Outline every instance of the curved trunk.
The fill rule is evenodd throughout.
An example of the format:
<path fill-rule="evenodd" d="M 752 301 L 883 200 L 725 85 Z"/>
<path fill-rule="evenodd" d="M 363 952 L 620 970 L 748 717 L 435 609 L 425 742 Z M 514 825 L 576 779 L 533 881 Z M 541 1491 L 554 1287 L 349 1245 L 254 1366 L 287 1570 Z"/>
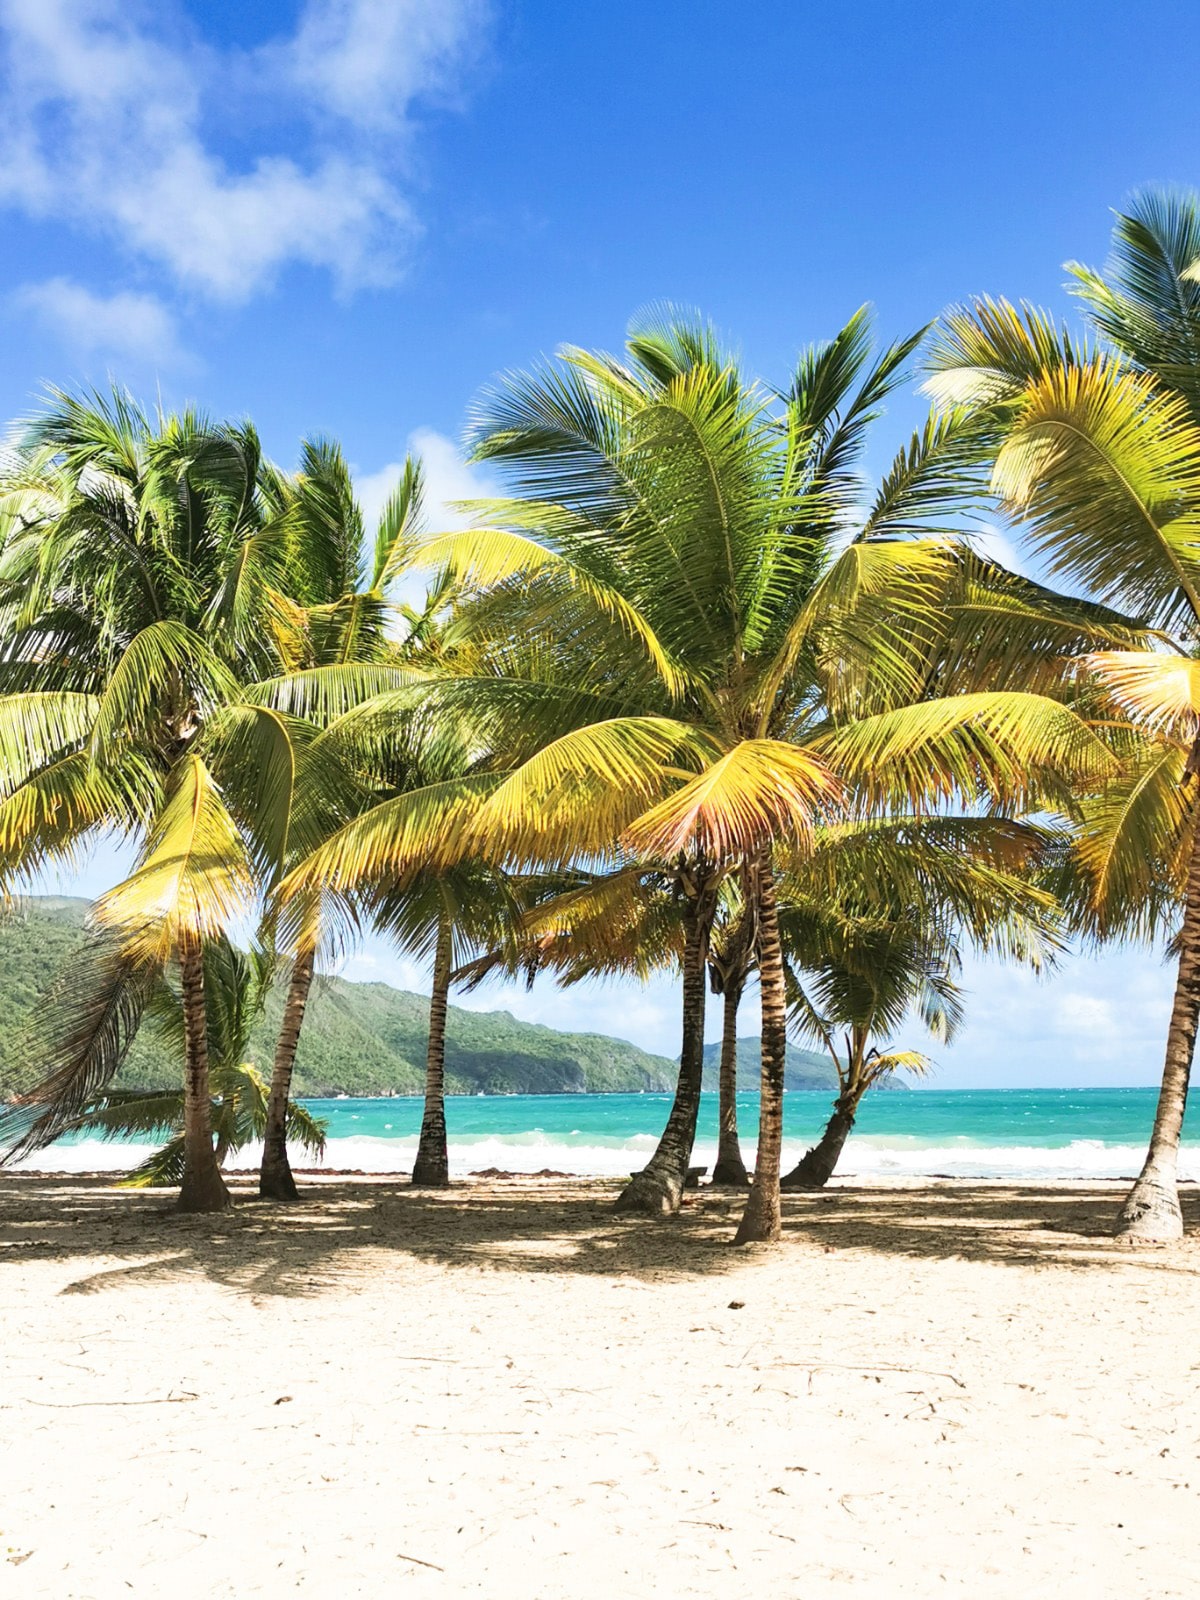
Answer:
<path fill-rule="evenodd" d="M 759 1130 L 755 1172 L 746 1207 L 734 1243 L 773 1242 L 781 1235 L 780 1168 L 786 1040 L 786 1006 L 784 968 L 779 934 L 773 869 L 769 849 L 760 858 L 756 887 L 758 911 L 758 963 L 762 1013 L 761 1048 L 762 1053 Z"/>
<path fill-rule="evenodd" d="M 216 1160 L 213 1142 L 212 1112 L 209 1073 L 202 948 L 199 939 L 188 939 L 181 946 L 179 953 L 185 1037 L 184 1111 L 184 1170 L 176 1210 L 185 1213 L 220 1212 L 232 1203 Z"/>
<path fill-rule="evenodd" d="M 286 1150 L 287 1115 L 297 1048 L 315 969 L 315 949 L 306 949 L 298 955 L 293 966 L 275 1053 L 267 1111 L 262 1162 L 260 1168 L 259 1191 L 261 1197 L 283 1201 L 294 1201 L 299 1197 Z"/>
<path fill-rule="evenodd" d="M 635 1174 L 616 1200 L 617 1209 L 637 1211 L 652 1216 L 668 1216 L 679 1210 L 694 1143 L 701 1092 L 708 943 L 715 903 L 713 893 L 704 885 L 696 896 L 688 899 L 685 914 L 685 945 L 683 954 L 681 1059 L 676 1091 L 666 1127 L 651 1160 L 643 1170 Z"/>
<path fill-rule="evenodd" d="M 426 1064 L 424 1109 L 418 1149 L 411 1178 L 412 1186 L 445 1187 L 449 1185 L 448 1153 L 444 1103 L 444 1071 L 445 1029 L 452 962 L 452 926 L 444 914 L 439 923 L 434 964 Z"/>
<path fill-rule="evenodd" d="M 781 1181 L 781 1189 L 816 1189 L 824 1187 L 832 1175 L 854 1123 L 860 1096 L 847 1092 L 835 1102 L 833 1112 L 819 1141 L 805 1153 L 799 1162 Z"/>
<path fill-rule="evenodd" d="M 1145 1164 L 1123 1206 L 1117 1226 L 1117 1236 L 1135 1242 L 1167 1242 L 1183 1237 L 1183 1224 L 1177 1189 L 1178 1152 L 1200 1011 L 1200 820 L 1196 821 L 1193 839 L 1177 975 L 1160 1095 Z"/>
<path fill-rule="evenodd" d="M 724 992 L 723 1029 L 719 1073 L 719 1122 L 718 1153 L 712 1176 L 713 1184 L 749 1187 L 749 1177 L 741 1154 L 737 1126 L 737 1020 L 742 991 L 741 983 L 727 982 Z"/>

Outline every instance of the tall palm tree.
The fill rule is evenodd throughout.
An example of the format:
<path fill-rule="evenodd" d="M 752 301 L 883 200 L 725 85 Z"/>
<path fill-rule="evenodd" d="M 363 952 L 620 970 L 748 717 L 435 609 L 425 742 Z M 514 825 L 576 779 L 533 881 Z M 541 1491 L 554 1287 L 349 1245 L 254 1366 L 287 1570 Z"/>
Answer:
<path fill-rule="evenodd" d="M 469 987 L 498 974 L 531 982 L 541 973 L 553 973 L 561 986 L 616 977 L 644 981 L 665 971 L 679 973 L 684 946 L 687 900 L 679 891 L 676 879 L 656 866 L 633 863 L 602 875 L 563 874 L 560 881 L 545 877 L 531 907 L 504 931 L 503 941 L 466 964 L 455 976 Z M 738 1187 L 750 1185 L 738 1141 L 736 1091 L 738 1009 L 753 963 L 755 922 L 753 903 L 736 877 L 730 876 L 722 885 L 709 953 L 709 987 L 723 998 L 723 1035 L 718 1076 L 718 1153 L 711 1181 Z"/>
<path fill-rule="evenodd" d="M 1120 776 L 1085 806 L 1074 865 L 1073 907 L 1083 930 L 1097 940 L 1172 937 L 1179 956 L 1160 1096 L 1145 1164 L 1122 1209 L 1117 1231 L 1129 1240 L 1166 1241 L 1183 1233 L 1177 1190 L 1178 1151 L 1200 1010 L 1200 832 L 1197 828 L 1200 712 L 1200 363 L 1200 204 L 1194 196 L 1151 190 L 1117 219 L 1112 257 L 1104 273 L 1071 269 L 1093 324 L 1115 350 L 1088 350 L 1034 311 L 983 300 L 950 315 L 932 352 L 934 394 L 990 413 L 998 441 L 993 481 L 999 497 L 1022 526 L 1035 557 L 1052 576 L 1139 621 L 1142 648 L 1095 651 L 1081 693 L 1091 696 L 1091 714 L 1109 721 L 1123 763 Z"/>
<path fill-rule="evenodd" d="M 204 946 L 249 910 L 259 870 L 280 859 L 294 780 L 294 720 L 247 700 L 246 686 L 286 663 L 292 632 L 290 611 L 278 587 L 284 569 L 282 541 L 259 492 L 264 463 L 252 428 L 212 423 L 192 412 L 150 419 L 119 391 L 110 397 L 54 395 L 46 411 L 27 427 L 2 490 L 9 526 L 0 565 L 0 877 L 6 883 L 34 874 L 107 833 L 135 841 L 136 870 L 97 903 L 90 961 L 43 1087 L 0 1134 L 19 1138 L 15 1153 L 47 1142 L 110 1081 L 137 1026 L 146 998 L 170 963 L 179 968 L 185 1029 L 185 1162 L 178 1208 L 213 1211 L 229 1203 L 213 1149 L 204 976 Z"/>
<path fill-rule="evenodd" d="M 286 539 L 288 594 L 294 598 L 297 642 L 287 674 L 256 692 L 276 709 L 300 714 L 325 732 L 299 750 L 286 864 L 292 866 L 325 835 L 368 801 L 369 792 L 338 733 L 327 733 L 345 713 L 404 682 L 402 641 L 417 621 L 395 595 L 395 584 L 422 514 L 421 462 L 410 455 L 381 513 L 369 551 L 362 517 L 342 450 L 332 441 L 315 437 L 302 442 L 300 471 L 293 477 L 276 474 L 269 486 L 273 510 Z M 296 1056 L 321 946 L 330 933 L 318 892 L 289 907 L 294 947 L 271 1078 L 258 1188 L 261 1197 L 290 1202 L 298 1195 L 287 1152 L 288 1109 Z"/>
<path fill-rule="evenodd" d="M 744 877 L 734 896 L 727 893 L 723 917 L 719 918 L 709 957 L 710 988 L 722 997 L 722 1033 L 718 1069 L 718 1147 L 712 1174 L 714 1184 L 745 1188 L 750 1182 L 741 1151 L 738 1129 L 737 1087 L 737 1034 L 739 1010 L 747 982 L 753 972 L 757 935 L 757 908 Z"/>
<path fill-rule="evenodd" d="M 684 897 L 684 1022 L 678 1090 L 658 1150 L 621 1197 L 624 1205 L 660 1214 L 678 1206 L 694 1137 L 701 1078 L 706 965 L 721 882 L 744 872 L 756 901 L 763 1044 L 759 1157 L 739 1240 L 776 1238 L 786 1008 L 772 847 L 780 839 L 802 848 L 823 816 L 851 793 L 868 805 L 938 806 L 957 791 L 1011 805 L 1045 802 L 1111 763 L 1106 749 L 1067 707 L 1033 693 L 964 694 L 913 705 L 928 679 L 930 641 L 957 557 L 944 536 L 977 489 L 975 430 L 957 416 L 930 424 L 894 464 L 864 517 L 858 464 L 868 428 L 916 341 L 872 357 L 867 318 L 861 313 L 827 345 L 806 352 L 782 396 L 747 382 L 707 328 L 672 317 L 635 328 L 624 360 L 570 349 L 548 370 L 511 378 L 482 404 L 475 427 L 476 454 L 503 465 L 519 498 L 487 505 L 485 526 L 428 540 L 417 555 L 481 595 L 463 623 L 474 622 L 478 668 L 430 691 L 440 705 L 469 705 L 494 754 L 473 776 L 384 802 L 339 831 L 290 880 L 343 893 L 469 854 L 517 866 L 653 861 Z"/>
<path fill-rule="evenodd" d="M 300 665 L 272 687 L 273 704 L 301 711 L 322 730 L 304 754 L 315 778 L 311 797 L 301 768 L 295 798 L 304 826 L 292 828 L 292 865 L 324 834 L 388 797 L 469 775 L 480 743 L 460 714 L 431 717 L 422 685 L 431 672 L 448 672 L 456 647 L 451 584 L 434 583 L 420 612 L 401 602 L 395 587 L 423 523 L 421 463 L 411 455 L 380 518 L 370 553 L 347 465 L 335 444 L 306 440 L 299 474 L 276 490 L 294 551 L 290 588 L 305 599 L 302 615 L 306 652 Z M 452 970 L 483 942 L 494 939 L 512 913 L 510 885 L 496 870 L 470 862 L 408 876 L 402 885 L 381 881 L 354 903 L 355 922 L 370 922 L 405 949 L 431 961 L 432 985 L 423 1123 L 413 1182 L 438 1186 L 449 1182 L 444 1100 L 445 1021 Z M 284 901 L 295 952 L 274 1065 L 259 1193 L 279 1200 L 295 1198 L 296 1188 L 288 1166 L 284 1121 L 299 1037 L 320 944 L 331 922 L 318 885 Z"/>

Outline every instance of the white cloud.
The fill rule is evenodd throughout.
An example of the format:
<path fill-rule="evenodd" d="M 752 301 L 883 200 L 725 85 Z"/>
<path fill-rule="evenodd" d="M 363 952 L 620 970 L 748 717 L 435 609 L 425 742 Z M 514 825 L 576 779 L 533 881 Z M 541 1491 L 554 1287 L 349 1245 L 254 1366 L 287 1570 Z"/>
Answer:
<path fill-rule="evenodd" d="M 1111 1001 L 1107 998 L 1073 989 L 1056 994 L 1053 1022 L 1056 1029 L 1074 1036 L 1081 1034 L 1111 1037 L 1120 1027 Z"/>
<path fill-rule="evenodd" d="M 341 288 L 394 281 L 418 228 L 394 177 L 403 142 L 363 136 L 402 123 L 419 97 L 445 93 L 458 64 L 477 49 L 485 0 L 309 0 L 293 39 L 279 41 L 247 59 L 230 57 L 174 29 L 156 36 L 151 11 L 114 0 L 0 0 L 0 203 L 110 235 L 132 253 L 162 267 L 179 283 L 217 300 L 239 301 L 266 287 L 282 267 L 294 261 L 330 271 Z M 230 134 L 256 133 L 260 147 L 235 165 L 215 148 L 206 130 L 217 117 Z M 231 83 L 246 81 L 257 124 L 242 128 L 229 102 Z M 270 148 L 269 110 L 276 110 L 283 147 Z"/>
<path fill-rule="evenodd" d="M 29 310 L 67 346 L 85 353 L 119 356 L 153 367 L 177 366 L 183 358 L 178 346 L 174 319 L 159 299 L 146 293 L 120 292 L 105 298 L 62 276 L 41 283 L 25 285 L 12 295 L 15 308 Z"/>
<path fill-rule="evenodd" d="M 1118 948 L 1098 954 L 1065 958 L 1058 970 L 1040 979 L 1023 970 L 969 959 L 964 975 L 967 998 L 967 1022 L 952 1046 L 931 1048 L 939 1067 L 931 1087 L 959 1088 L 1025 1085 L 1116 1085 L 1156 1083 L 1161 1071 L 1174 978 L 1173 967 L 1157 953 L 1130 948 Z M 910 1038 L 918 1040 L 920 1031 L 914 1023 Z"/>
<path fill-rule="evenodd" d="M 416 0 L 325 0 L 307 5 L 296 35 L 286 51 L 286 64 L 296 82 L 333 113 L 365 128 L 391 129 L 402 123 L 409 103 L 416 97 L 450 93 L 464 56 L 477 53 L 486 22 L 487 7 L 483 0 L 460 0 L 450 4 Z"/>

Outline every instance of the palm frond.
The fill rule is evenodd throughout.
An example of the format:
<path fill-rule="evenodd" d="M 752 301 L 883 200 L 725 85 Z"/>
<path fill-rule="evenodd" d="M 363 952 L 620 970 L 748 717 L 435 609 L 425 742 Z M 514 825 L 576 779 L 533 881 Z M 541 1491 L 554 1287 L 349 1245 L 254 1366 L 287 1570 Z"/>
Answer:
<path fill-rule="evenodd" d="M 1101 740 L 1072 709 L 1043 696 L 1013 691 L 961 695 L 912 705 L 847 724 L 814 739 L 813 750 L 869 804 L 904 803 L 910 808 L 939 805 L 954 795 L 1035 809 L 1049 797 L 1069 806 L 1072 786 L 1094 784 L 1114 774 L 1116 762 Z"/>
<path fill-rule="evenodd" d="M 161 970 L 130 951 L 123 942 L 100 929 L 39 1001 L 21 1043 L 21 1055 L 37 1060 L 45 1076 L 0 1116 L 0 1165 L 13 1163 L 53 1142 L 109 1084 L 121 1065 L 136 1034 L 151 991 L 159 981 Z"/>
<path fill-rule="evenodd" d="M 993 477 L 998 494 L 1024 519 L 1033 547 L 1051 570 L 1108 604 L 1118 605 L 1166 630 L 1194 631 L 1200 611 L 1200 431 L 1180 398 L 1155 387 L 1153 379 L 1116 368 L 1109 357 L 1096 356 L 1087 364 L 1049 370 L 1028 384 L 998 456 Z"/>
<path fill-rule="evenodd" d="M 141 951 L 143 960 L 161 966 L 176 952 L 184 940 L 201 940 L 219 936 L 246 910 L 254 879 L 244 842 L 204 761 L 193 753 L 178 764 L 167 799 L 152 828 L 145 852 L 134 873 L 97 900 L 93 913 L 98 926 L 120 933 L 130 950 Z"/>
<path fill-rule="evenodd" d="M 698 854 L 714 861 L 738 860 L 778 837 L 804 841 L 811 838 L 815 821 L 836 807 L 842 795 L 839 781 L 818 758 L 782 740 L 744 740 L 630 824 L 623 835 L 627 848 L 659 858 Z"/>

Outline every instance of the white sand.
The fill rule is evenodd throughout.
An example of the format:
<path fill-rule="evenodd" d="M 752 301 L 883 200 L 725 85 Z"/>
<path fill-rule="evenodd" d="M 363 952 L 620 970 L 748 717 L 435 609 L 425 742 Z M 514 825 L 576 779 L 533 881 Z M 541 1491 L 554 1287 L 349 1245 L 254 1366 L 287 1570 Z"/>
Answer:
<path fill-rule="evenodd" d="M 468 1596 L 540 1600 L 749 1594 L 798 1600 L 831 1595 L 1156 1600 L 1200 1594 L 1200 1244 L 1137 1254 L 1107 1242 L 1116 1189 L 952 1183 L 846 1189 L 787 1201 L 787 1242 L 771 1253 L 738 1253 L 727 1245 L 740 1202 L 705 1195 L 667 1225 L 615 1218 L 609 1183 L 493 1182 L 430 1198 L 386 1182 L 321 1181 L 303 1206 L 281 1212 L 244 1202 L 227 1219 L 174 1219 L 159 1196 L 122 1194 L 88 1180 L 0 1179 L 0 1596 L 25 1597 Z"/>

